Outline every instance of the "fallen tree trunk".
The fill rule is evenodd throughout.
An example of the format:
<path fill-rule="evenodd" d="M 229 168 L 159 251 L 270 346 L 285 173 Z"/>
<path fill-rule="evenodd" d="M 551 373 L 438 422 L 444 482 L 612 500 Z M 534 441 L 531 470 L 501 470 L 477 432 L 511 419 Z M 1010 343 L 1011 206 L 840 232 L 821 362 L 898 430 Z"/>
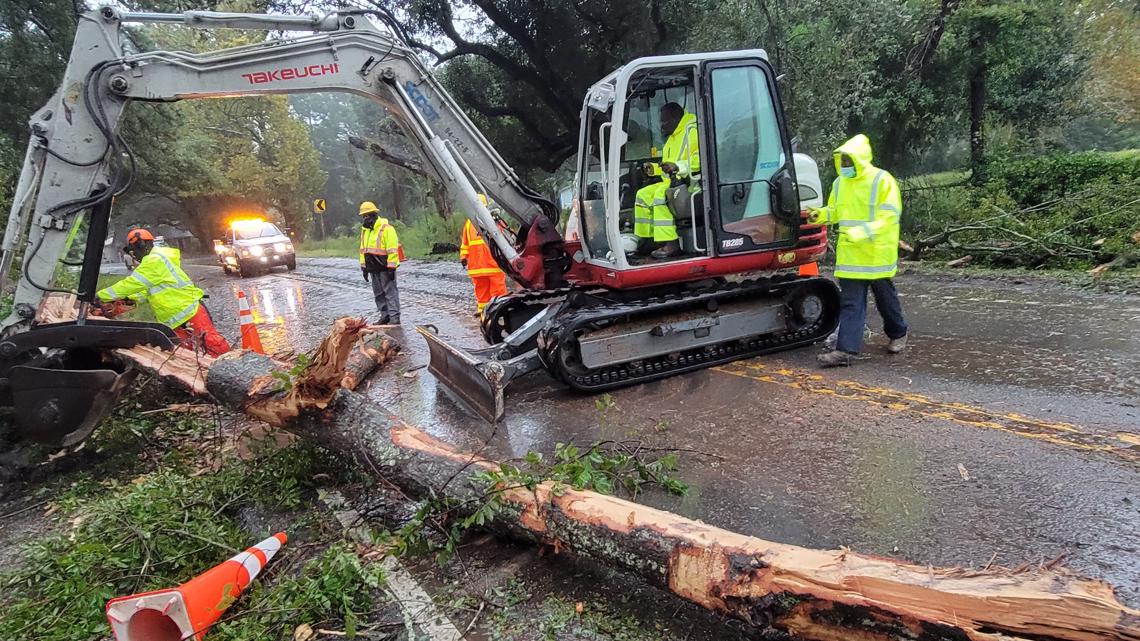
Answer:
<path fill-rule="evenodd" d="M 507 508 L 496 512 L 489 526 L 498 531 L 628 570 L 706 608 L 730 615 L 761 628 L 773 627 L 806 639 L 825 641 L 1140 641 L 1140 611 L 1122 606 L 1107 583 L 1086 579 L 1056 567 L 990 568 L 978 571 L 928 567 L 842 550 L 813 550 L 742 535 L 618 498 L 587 491 L 563 491 L 546 482 L 535 489 L 501 488 L 501 497 Z M 118 351 L 137 366 L 190 389 L 204 389 L 222 404 L 351 456 L 365 470 L 394 483 L 412 495 L 442 497 L 473 510 L 480 506 L 488 490 L 476 474 L 498 466 L 492 461 L 456 449 L 405 423 L 385 408 L 343 388 L 347 367 L 364 339 L 372 366 L 357 361 L 356 381 L 378 365 L 390 361 L 399 347 L 390 337 L 371 330 L 362 320 L 340 319 L 303 370 L 251 352 L 233 352 L 217 359 L 139 348 Z"/>
<path fill-rule="evenodd" d="M 972 571 L 952 568 L 933 568 L 841 550 L 819 551 L 744 536 L 618 498 L 585 491 L 558 491 L 548 482 L 534 490 L 503 488 L 502 497 L 509 508 L 496 513 L 491 528 L 629 570 L 691 601 L 762 627 L 774 627 L 804 638 L 828 641 L 952 641 L 1140 640 L 1140 612 L 1119 604 L 1108 584 L 1079 577 L 1063 569 L 1042 567 Z M 402 421 L 386 409 L 354 393 L 334 388 L 335 376 L 299 383 L 286 391 L 269 385 L 279 367 L 265 356 L 247 353 L 219 358 L 208 370 L 207 389 L 220 402 L 353 457 L 364 469 L 395 483 L 411 494 L 443 496 L 474 511 L 488 491 L 475 474 L 498 466 L 492 461 L 459 451 Z"/>

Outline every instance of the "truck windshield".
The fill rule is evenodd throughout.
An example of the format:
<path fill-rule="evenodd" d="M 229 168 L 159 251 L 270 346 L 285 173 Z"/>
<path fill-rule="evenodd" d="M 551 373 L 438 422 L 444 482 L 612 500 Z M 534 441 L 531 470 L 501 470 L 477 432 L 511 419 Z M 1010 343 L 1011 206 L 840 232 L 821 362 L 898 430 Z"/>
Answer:
<path fill-rule="evenodd" d="M 247 240 L 284 235 L 274 224 L 266 222 L 261 223 L 234 225 L 233 229 L 236 240 Z"/>

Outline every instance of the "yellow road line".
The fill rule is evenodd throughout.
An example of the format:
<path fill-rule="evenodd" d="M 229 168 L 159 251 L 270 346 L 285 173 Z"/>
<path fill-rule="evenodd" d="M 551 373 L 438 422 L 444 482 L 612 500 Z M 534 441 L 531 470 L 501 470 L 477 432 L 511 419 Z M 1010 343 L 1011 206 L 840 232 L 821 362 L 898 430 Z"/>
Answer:
<path fill-rule="evenodd" d="M 1113 434 L 1089 432 L 1069 423 L 1036 419 L 1016 413 L 1002 413 L 963 403 L 940 401 L 923 395 L 867 385 L 855 381 L 831 379 L 817 373 L 770 365 L 757 361 L 740 361 L 712 368 L 722 373 L 801 390 L 806 392 L 877 405 L 898 412 L 906 412 L 949 421 L 973 427 L 997 430 L 1085 451 L 1108 452 L 1131 462 L 1140 462 L 1140 435 L 1126 432 L 1117 432 Z"/>

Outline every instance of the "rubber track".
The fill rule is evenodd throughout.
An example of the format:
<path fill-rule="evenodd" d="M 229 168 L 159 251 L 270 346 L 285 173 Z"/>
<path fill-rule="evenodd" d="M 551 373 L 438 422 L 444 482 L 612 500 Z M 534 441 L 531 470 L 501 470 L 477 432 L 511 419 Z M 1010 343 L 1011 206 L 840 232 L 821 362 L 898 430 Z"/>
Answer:
<path fill-rule="evenodd" d="M 540 355 L 548 370 L 571 388 L 583 392 L 595 392 L 647 382 L 732 361 L 809 345 L 827 336 L 838 324 L 839 300 L 838 288 L 827 279 L 788 277 L 730 283 L 697 292 L 658 297 L 639 301 L 580 309 L 560 317 L 539 336 Z M 785 293 L 804 287 L 815 289 L 823 304 L 822 313 L 816 322 L 792 332 L 756 337 L 746 342 L 736 340 L 714 346 L 703 346 L 680 352 L 641 360 L 632 369 L 627 363 L 586 371 L 581 364 L 573 365 L 567 361 L 577 353 L 566 353 L 567 346 L 576 350 L 578 335 L 584 331 L 592 331 L 645 317 L 679 312 L 707 306 L 712 301 L 722 304 L 744 299 L 760 301 L 767 299 L 781 300 Z"/>

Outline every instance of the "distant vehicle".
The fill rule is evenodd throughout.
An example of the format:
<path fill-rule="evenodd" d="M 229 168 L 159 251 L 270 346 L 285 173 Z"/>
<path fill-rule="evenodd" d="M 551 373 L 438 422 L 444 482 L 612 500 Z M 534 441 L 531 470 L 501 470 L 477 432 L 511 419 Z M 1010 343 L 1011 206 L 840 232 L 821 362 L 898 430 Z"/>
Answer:
<path fill-rule="evenodd" d="M 227 226 L 225 240 L 214 240 L 214 250 L 223 269 L 227 274 L 238 273 L 242 278 L 262 272 L 268 272 L 273 266 L 285 266 L 290 272 L 296 269 L 296 256 L 294 246 L 290 238 L 274 224 L 259 218 L 233 220 Z"/>

